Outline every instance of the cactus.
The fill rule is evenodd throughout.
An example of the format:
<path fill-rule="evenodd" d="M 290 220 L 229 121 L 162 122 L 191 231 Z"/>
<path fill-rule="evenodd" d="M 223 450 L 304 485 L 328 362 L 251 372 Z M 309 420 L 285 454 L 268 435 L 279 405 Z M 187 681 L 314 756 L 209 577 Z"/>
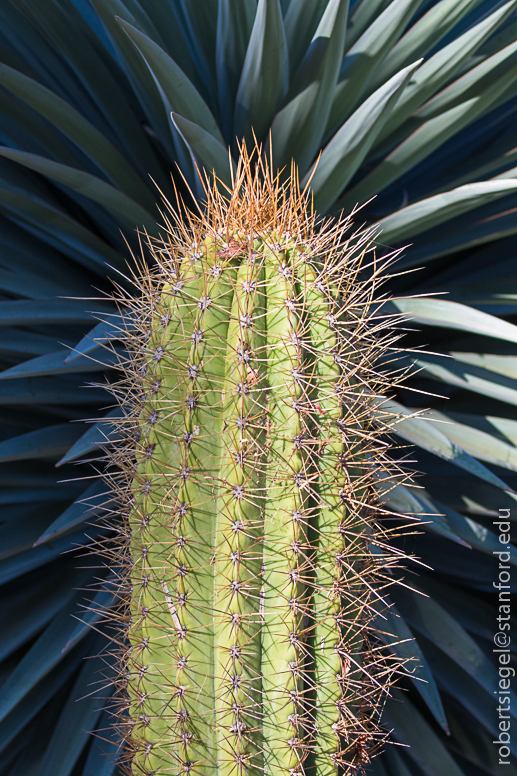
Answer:
<path fill-rule="evenodd" d="M 370 232 L 350 234 L 350 219 L 320 224 L 312 213 L 307 193 L 299 190 L 295 169 L 283 184 L 261 160 L 253 165 L 244 151 L 230 191 L 217 181 L 207 189 L 207 209 L 180 219 L 171 208 L 167 217 L 168 240 L 149 242 L 157 265 L 138 279 L 139 294 L 129 303 L 140 334 L 131 336 L 124 383 L 115 388 L 133 431 L 124 452 L 122 486 L 128 509 L 126 555 L 131 592 L 126 633 L 130 644 L 122 659 L 127 685 L 131 773 L 148 775 L 325 776 L 359 772 L 384 737 L 377 719 L 393 668 L 369 627 L 386 583 L 386 568 L 395 562 L 387 543 L 390 533 L 377 519 L 376 484 L 389 469 L 380 400 L 394 380 L 376 371 L 375 362 L 394 344 L 387 320 L 369 310 L 384 267 L 374 265 Z"/>

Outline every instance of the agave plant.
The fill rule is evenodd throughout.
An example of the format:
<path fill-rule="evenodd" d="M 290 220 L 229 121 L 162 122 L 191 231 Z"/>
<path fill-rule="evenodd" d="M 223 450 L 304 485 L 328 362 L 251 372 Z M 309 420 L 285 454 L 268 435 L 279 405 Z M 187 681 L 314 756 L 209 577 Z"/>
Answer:
<path fill-rule="evenodd" d="M 1 4 L 0 102 L 1 324 L 2 481 L 0 543 L 2 691 L 0 705 L 1 775 L 104 776 L 120 770 L 118 740 L 108 713 L 111 665 L 100 620 L 116 594 L 118 569 L 107 562 L 113 537 L 110 497 L 89 461 L 103 458 L 98 448 L 116 442 L 108 422 L 121 412 L 98 384 L 112 380 L 127 322 L 108 297 L 114 281 L 127 291 L 127 257 L 140 251 L 136 227 L 159 240 L 167 233 L 155 203 L 163 195 L 204 200 L 203 169 L 230 185 L 240 143 L 263 143 L 277 170 L 296 163 L 303 186 L 309 183 L 317 213 L 347 215 L 359 204 L 354 221 L 376 227 L 378 258 L 403 247 L 391 283 L 393 315 L 407 314 L 404 364 L 418 371 L 396 394 L 392 412 L 407 416 L 392 429 L 416 461 L 419 489 L 400 484 L 386 495 L 388 509 L 424 519 L 423 532 L 399 548 L 422 559 L 408 564 L 409 583 L 390 592 L 392 605 L 377 629 L 404 642 L 392 648 L 400 659 L 413 659 L 413 670 L 385 706 L 383 720 L 394 741 L 410 748 L 390 747 L 367 768 L 377 776 L 499 774 L 495 695 L 499 675 L 491 653 L 497 613 L 493 584 L 498 578 L 498 514 L 513 519 L 517 437 L 515 345 L 516 279 L 511 252 L 517 230 L 514 114 L 517 109 L 517 3 L 473 0 L 358 0 L 203 0 L 14 0 Z M 517 772 L 513 755 L 508 752 L 505 773 Z"/>

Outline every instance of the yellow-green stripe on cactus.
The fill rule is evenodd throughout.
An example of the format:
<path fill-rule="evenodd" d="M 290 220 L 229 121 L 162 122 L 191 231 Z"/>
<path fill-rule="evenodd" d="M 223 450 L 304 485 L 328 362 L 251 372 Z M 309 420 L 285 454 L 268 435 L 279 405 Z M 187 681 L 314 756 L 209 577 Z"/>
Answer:
<path fill-rule="evenodd" d="M 311 214 L 309 197 L 299 191 L 294 173 L 282 184 L 263 163 L 254 165 L 243 155 L 231 191 L 216 183 L 207 193 L 206 211 L 170 222 L 168 240 L 151 244 L 157 267 L 141 279 L 138 298 L 129 303 L 141 331 L 127 343 L 131 353 L 124 382 L 118 389 L 124 406 L 136 402 L 131 422 L 136 429 L 122 457 L 127 477 L 129 535 L 127 553 L 131 591 L 125 671 L 129 701 L 131 773 L 147 776 L 264 776 L 332 776 L 358 772 L 382 739 L 377 717 L 392 669 L 369 628 L 386 583 L 386 567 L 394 564 L 387 543 L 389 532 L 378 523 L 375 502 L 376 485 L 389 470 L 380 405 L 391 382 L 374 365 L 393 343 L 386 321 L 369 313 L 378 274 L 367 234 L 351 234 L 350 221 L 322 224 Z"/>

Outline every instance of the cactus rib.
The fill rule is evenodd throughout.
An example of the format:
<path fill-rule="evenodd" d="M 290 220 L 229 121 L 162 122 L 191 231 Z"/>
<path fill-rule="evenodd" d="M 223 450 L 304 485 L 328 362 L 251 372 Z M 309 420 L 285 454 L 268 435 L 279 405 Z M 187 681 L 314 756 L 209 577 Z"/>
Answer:
<path fill-rule="evenodd" d="M 149 240 L 158 267 L 139 281 L 139 297 L 127 301 L 142 332 L 130 341 L 125 379 L 113 390 L 122 400 L 131 433 L 115 459 L 123 468 L 111 477 L 126 501 L 128 530 L 123 551 L 127 570 L 128 619 L 124 632 L 130 645 L 122 654 L 128 727 L 128 766 L 133 774 L 172 776 L 189 773 L 201 776 L 333 776 L 356 773 L 383 739 L 378 712 L 394 669 L 385 651 L 377 649 L 371 625 L 386 585 L 385 569 L 395 564 L 387 545 L 391 532 L 379 520 L 374 491 L 379 479 L 395 476 L 379 437 L 390 428 L 381 419 L 378 403 L 397 379 L 376 371 L 375 362 L 393 345 L 390 325 L 369 313 L 380 269 L 367 266 L 368 232 L 349 237 L 350 219 L 321 225 L 310 211 L 307 192 L 299 192 L 295 170 L 284 184 L 260 161 L 254 166 L 244 150 L 231 193 L 207 187 L 207 212 L 169 222 L 168 241 Z"/>

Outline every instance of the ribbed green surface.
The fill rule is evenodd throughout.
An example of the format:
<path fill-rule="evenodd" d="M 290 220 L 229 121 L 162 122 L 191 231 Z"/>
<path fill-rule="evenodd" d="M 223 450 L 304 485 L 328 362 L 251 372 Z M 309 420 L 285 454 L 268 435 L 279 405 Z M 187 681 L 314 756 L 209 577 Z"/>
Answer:
<path fill-rule="evenodd" d="M 129 689 L 135 751 L 133 773 L 180 774 L 304 774 L 338 776 L 338 762 L 353 767 L 368 736 L 371 704 L 362 711 L 365 681 L 363 631 L 367 620 L 368 578 L 358 570 L 370 554 L 364 538 L 369 518 L 363 504 L 364 455 L 356 428 L 364 398 L 355 388 L 354 354 L 346 339 L 357 325 L 342 321 L 337 289 L 328 289 L 317 260 L 304 258 L 309 247 L 297 237 L 269 232 L 253 238 L 209 236 L 184 259 L 177 279 L 159 282 L 145 348 L 144 400 L 139 419 L 141 455 L 132 487 L 135 500 L 131 515 L 132 609 Z"/>

